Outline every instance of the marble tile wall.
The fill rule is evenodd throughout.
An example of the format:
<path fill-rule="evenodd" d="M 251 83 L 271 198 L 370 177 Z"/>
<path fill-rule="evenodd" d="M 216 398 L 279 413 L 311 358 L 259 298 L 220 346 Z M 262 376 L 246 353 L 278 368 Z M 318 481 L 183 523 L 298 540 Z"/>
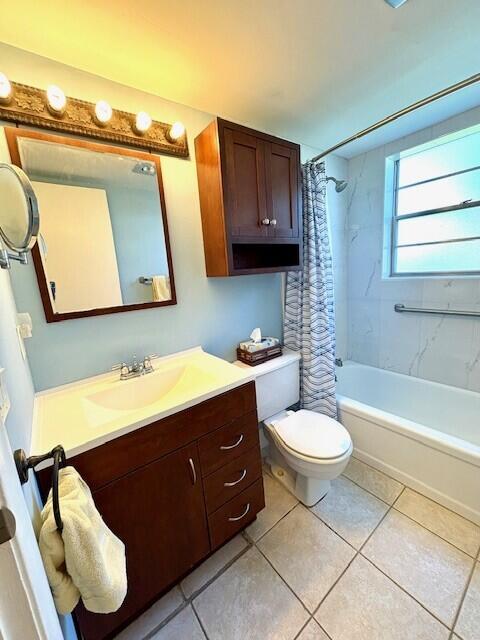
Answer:
<path fill-rule="evenodd" d="M 358 362 L 459 387 L 480 391 L 480 319 L 455 317 L 399 314 L 392 309 L 395 303 L 422 307 L 480 309 L 480 279 L 475 277 L 463 278 L 413 278 L 387 279 L 382 277 L 384 202 L 384 176 L 385 158 L 393 153 L 422 143 L 442 135 L 480 122 L 480 107 L 350 159 L 348 163 L 347 216 L 344 252 L 347 256 L 347 353 L 340 354 Z"/>

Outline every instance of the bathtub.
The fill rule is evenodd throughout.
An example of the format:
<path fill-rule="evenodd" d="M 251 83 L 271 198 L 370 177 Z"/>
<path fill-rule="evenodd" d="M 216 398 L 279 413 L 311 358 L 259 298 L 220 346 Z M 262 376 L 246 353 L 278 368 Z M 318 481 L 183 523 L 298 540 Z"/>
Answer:
<path fill-rule="evenodd" d="M 349 431 L 353 440 L 356 457 L 480 525 L 480 393 L 469 391 L 348 361 L 337 369 L 337 396 L 339 420 Z"/>

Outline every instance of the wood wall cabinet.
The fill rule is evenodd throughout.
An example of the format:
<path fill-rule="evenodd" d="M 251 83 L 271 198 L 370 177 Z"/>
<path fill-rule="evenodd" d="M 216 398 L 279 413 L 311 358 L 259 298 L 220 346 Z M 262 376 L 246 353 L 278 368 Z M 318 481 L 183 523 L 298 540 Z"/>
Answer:
<path fill-rule="evenodd" d="M 126 599 L 118 611 L 109 615 L 93 614 L 79 604 L 75 611 L 76 621 L 84 640 L 102 640 L 113 637 L 212 552 L 250 523 L 264 506 L 264 499 L 254 382 L 240 387 L 128 434 L 70 459 L 68 463 L 76 468 L 90 486 L 97 507 L 107 525 L 125 543 L 127 560 L 128 590 Z M 36 473 L 44 499 L 51 485 L 50 468 Z"/>
<path fill-rule="evenodd" d="M 301 200 L 300 155 L 299 145 L 216 118 L 195 140 L 196 157 L 206 264 L 208 276 L 221 276 L 294 270 L 301 268 Z"/>

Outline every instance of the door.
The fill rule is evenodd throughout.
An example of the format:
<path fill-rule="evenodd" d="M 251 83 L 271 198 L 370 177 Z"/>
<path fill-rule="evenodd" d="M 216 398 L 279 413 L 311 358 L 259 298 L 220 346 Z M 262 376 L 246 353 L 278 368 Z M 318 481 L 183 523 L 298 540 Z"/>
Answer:
<path fill-rule="evenodd" d="M 226 171 L 226 187 L 225 194 L 231 227 L 230 232 L 232 237 L 266 237 L 268 232 L 268 221 L 266 205 L 264 141 L 252 135 L 226 128 L 224 132 L 224 140 Z"/>
<path fill-rule="evenodd" d="M 0 539 L 4 540 L 0 545 L 0 638 L 7 640 L 64 640 L 44 570 L 29 514 L 13 460 L 13 454 L 8 441 L 5 426 L 0 418 Z M 2 526 L 6 514 L 13 516 L 16 526 L 13 537 L 7 541 L 10 536 Z"/>
<path fill-rule="evenodd" d="M 122 607 L 115 613 L 107 615 L 92 614 L 80 606 L 76 610 L 84 640 L 97 640 L 105 637 L 156 598 L 165 589 L 209 553 L 210 549 L 197 445 L 194 443 L 137 470 L 93 493 L 96 505 L 107 525 L 125 543 L 127 560 L 128 592 Z"/>
<path fill-rule="evenodd" d="M 297 149 L 273 143 L 265 143 L 266 194 L 267 202 L 267 218 L 269 222 L 268 228 L 270 237 L 285 238 L 297 238 L 299 234 L 299 176 L 298 172 L 299 156 Z"/>

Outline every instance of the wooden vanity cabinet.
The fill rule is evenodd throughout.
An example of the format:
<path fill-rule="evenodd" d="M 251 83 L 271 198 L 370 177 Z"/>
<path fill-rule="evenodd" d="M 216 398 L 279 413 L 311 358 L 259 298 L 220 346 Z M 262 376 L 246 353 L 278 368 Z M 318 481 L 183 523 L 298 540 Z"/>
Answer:
<path fill-rule="evenodd" d="M 249 383 L 69 459 L 68 463 L 76 468 L 90 487 L 97 507 L 108 526 L 126 545 L 128 592 L 122 607 L 115 613 L 105 615 L 89 613 L 80 603 L 75 610 L 76 621 L 84 640 L 101 640 L 112 637 L 150 606 L 165 592 L 212 552 L 251 522 L 264 506 L 264 500 L 254 383 Z M 44 499 L 51 485 L 50 468 L 36 473 Z"/>
<path fill-rule="evenodd" d="M 300 154 L 299 145 L 217 118 L 196 138 L 195 143 L 207 276 L 223 276 L 293 270 L 301 269 L 301 203 Z"/>

